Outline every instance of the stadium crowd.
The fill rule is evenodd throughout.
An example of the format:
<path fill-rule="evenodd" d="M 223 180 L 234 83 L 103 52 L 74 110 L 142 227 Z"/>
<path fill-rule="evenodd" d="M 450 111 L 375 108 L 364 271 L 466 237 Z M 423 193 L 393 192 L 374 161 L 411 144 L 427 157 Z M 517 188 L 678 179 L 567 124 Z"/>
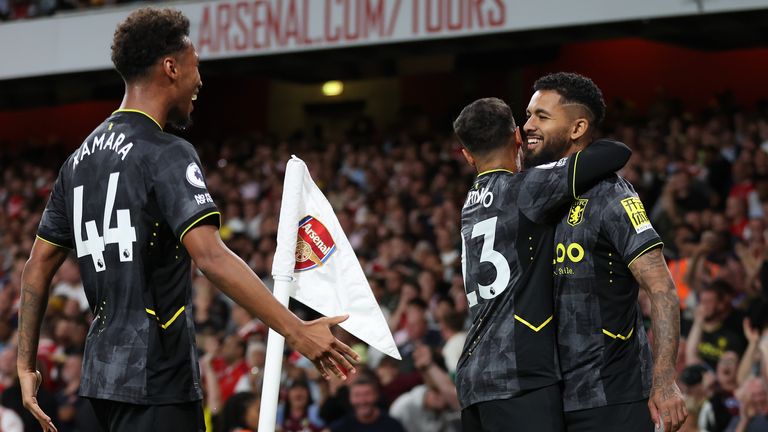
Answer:
<path fill-rule="evenodd" d="M 289 350 L 285 352 L 278 423 L 281 431 L 351 431 L 363 423 L 379 427 L 365 430 L 459 431 L 458 402 L 452 380 L 468 326 L 468 308 L 461 275 L 459 216 L 474 171 L 463 160 L 449 128 L 400 127 L 395 134 L 377 131 L 369 121 L 360 121 L 341 142 L 324 142 L 297 134 L 285 142 L 257 133 L 220 142 L 196 141 L 211 193 L 224 215 L 221 236 L 269 286 L 284 168 L 291 154 L 302 156 L 335 210 L 363 266 L 404 359 L 402 363 L 381 355 L 339 329 L 339 336 L 363 356 L 364 365 L 346 381 L 324 381 L 309 362 Z M 686 396 L 689 414 L 685 431 L 768 431 L 768 398 L 766 394 L 768 351 L 768 264 L 765 259 L 768 223 L 768 109 L 743 110 L 724 97 L 703 113 L 690 114 L 672 101 L 660 101 L 639 119 L 618 102 L 609 108 L 604 134 L 621 140 L 634 149 L 634 155 L 621 174 L 633 183 L 665 245 L 664 250 L 680 296 L 683 321 L 678 363 L 679 383 Z M 15 431 L 12 425 L 23 423 L 28 431 L 39 430 L 36 422 L 21 406 L 15 363 L 15 334 L 20 274 L 34 239 L 40 216 L 64 153 L 25 148 L 0 151 L 0 372 L 0 431 Z M 266 327 L 226 298 L 196 271 L 194 278 L 193 311 L 205 391 L 206 414 L 215 432 L 256 431 L 259 414 L 259 393 L 264 363 Z M 56 275 L 42 333 L 38 362 L 45 378 L 39 401 L 61 432 L 96 431 L 89 405 L 76 397 L 84 341 L 92 315 L 83 292 L 75 258 L 68 259 Z M 292 309 L 310 319 L 314 312 L 296 303 Z M 647 318 L 650 304 L 641 290 L 639 301 Z"/>

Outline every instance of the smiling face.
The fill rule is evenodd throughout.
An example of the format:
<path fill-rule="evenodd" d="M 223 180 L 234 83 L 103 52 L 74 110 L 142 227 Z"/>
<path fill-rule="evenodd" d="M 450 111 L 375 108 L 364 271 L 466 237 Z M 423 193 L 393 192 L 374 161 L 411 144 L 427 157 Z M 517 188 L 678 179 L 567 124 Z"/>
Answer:
<path fill-rule="evenodd" d="M 201 77 L 199 71 L 199 57 L 193 45 L 189 42 L 186 47 L 174 57 L 175 62 L 171 67 L 175 74 L 174 91 L 175 95 L 174 100 L 168 115 L 168 120 L 171 124 L 180 129 L 186 129 L 191 123 L 191 113 L 193 110 L 193 103 L 196 99 L 202 85 Z"/>
<path fill-rule="evenodd" d="M 524 126 L 526 137 L 522 147 L 524 155 L 524 167 L 529 168 L 557 160 L 565 156 L 571 145 L 571 130 L 573 126 L 574 118 L 570 108 L 561 103 L 561 96 L 554 90 L 540 90 L 535 92 L 531 99 L 526 111 L 528 118 Z"/>
<path fill-rule="evenodd" d="M 359 383 L 351 385 L 350 389 L 350 402 L 355 412 L 357 420 L 366 423 L 372 423 L 378 416 L 376 404 L 378 397 L 378 393 L 376 388 L 374 385 L 367 383 Z"/>

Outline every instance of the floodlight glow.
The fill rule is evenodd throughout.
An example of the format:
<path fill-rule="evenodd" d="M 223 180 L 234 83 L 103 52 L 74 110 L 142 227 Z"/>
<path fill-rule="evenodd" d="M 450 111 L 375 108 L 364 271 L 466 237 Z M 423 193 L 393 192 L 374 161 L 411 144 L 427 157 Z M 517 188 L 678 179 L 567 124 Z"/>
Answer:
<path fill-rule="evenodd" d="M 329 81 L 324 83 L 322 87 L 322 93 L 326 96 L 336 96 L 340 95 L 343 91 L 343 83 L 340 81 L 335 80 Z"/>

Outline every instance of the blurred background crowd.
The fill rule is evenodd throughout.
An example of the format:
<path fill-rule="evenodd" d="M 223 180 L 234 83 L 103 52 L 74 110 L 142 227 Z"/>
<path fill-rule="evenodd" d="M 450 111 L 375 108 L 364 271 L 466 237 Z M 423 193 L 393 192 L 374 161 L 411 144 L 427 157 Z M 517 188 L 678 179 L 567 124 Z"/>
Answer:
<path fill-rule="evenodd" d="M 386 431 L 460 431 L 458 403 L 452 379 L 469 323 L 460 262 L 460 209 L 475 173 L 462 159 L 448 123 L 378 130 L 371 120 L 361 117 L 339 142 L 324 142 L 297 133 L 285 141 L 258 132 L 217 141 L 195 142 L 205 167 L 209 190 L 223 214 L 222 238 L 270 287 L 284 166 L 292 153 L 301 156 L 334 208 L 361 263 L 404 358 L 402 363 L 382 355 L 339 329 L 339 336 L 363 356 L 363 366 L 346 381 L 321 379 L 310 363 L 287 348 L 285 353 L 278 425 L 282 431 L 351 431 L 364 422 L 378 424 Z M 768 360 L 768 264 L 765 259 L 768 223 L 768 103 L 746 111 L 723 93 L 703 112 L 689 112 L 677 101 L 660 98 L 644 115 L 636 115 L 619 100 L 611 104 L 602 134 L 624 141 L 635 153 L 621 174 L 633 183 L 665 245 L 664 251 L 679 293 L 683 323 L 678 362 L 679 383 L 686 396 L 689 414 L 685 431 L 768 431 L 765 364 Z M 27 147 L 0 151 L 0 334 L 0 430 L 6 422 L 23 422 L 28 431 L 39 429 L 21 405 L 15 363 L 15 334 L 21 272 L 35 236 L 36 226 L 60 164 L 68 154 L 58 146 L 43 151 Z M 256 431 L 267 330 L 195 271 L 192 315 L 196 324 L 207 417 L 214 432 Z M 95 431 L 89 405 L 76 397 L 84 340 L 93 316 L 85 299 L 75 258 L 70 258 L 56 274 L 42 334 L 38 361 L 46 380 L 38 398 L 61 432 Z M 291 308 L 306 320 L 317 314 L 298 303 Z M 649 317 L 650 303 L 642 291 L 638 300 L 645 316 Z"/>

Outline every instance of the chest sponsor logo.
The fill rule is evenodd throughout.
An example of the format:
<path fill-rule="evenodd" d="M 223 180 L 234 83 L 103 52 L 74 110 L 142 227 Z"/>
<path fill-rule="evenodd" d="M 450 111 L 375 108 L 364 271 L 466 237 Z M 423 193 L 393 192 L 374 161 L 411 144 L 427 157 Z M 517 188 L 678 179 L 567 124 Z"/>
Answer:
<path fill-rule="evenodd" d="M 295 257 L 296 261 L 295 268 L 296 272 L 309 270 L 325 263 L 336 250 L 335 242 L 322 222 L 312 216 L 306 216 L 299 224 Z"/>
<path fill-rule="evenodd" d="M 206 187 L 202 173 L 201 169 L 196 163 L 192 162 L 188 166 L 186 170 L 186 178 L 189 183 L 193 186 L 198 188 L 205 189 Z"/>
<path fill-rule="evenodd" d="M 573 203 L 570 209 L 567 219 L 567 223 L 572 226 L 575 226 L 581 223 L 584 219 L 584 215 L 588 201 L 588 199 L 579 199 Z"/>
<path fill-rule="evenodd" d="M 637 197 L 632 197 L 621 200 L 621 203 L 627 214 L 633 226 L 638 234 L 652 228 L 652 226 L 648 218 L 642 202 Z"/>

